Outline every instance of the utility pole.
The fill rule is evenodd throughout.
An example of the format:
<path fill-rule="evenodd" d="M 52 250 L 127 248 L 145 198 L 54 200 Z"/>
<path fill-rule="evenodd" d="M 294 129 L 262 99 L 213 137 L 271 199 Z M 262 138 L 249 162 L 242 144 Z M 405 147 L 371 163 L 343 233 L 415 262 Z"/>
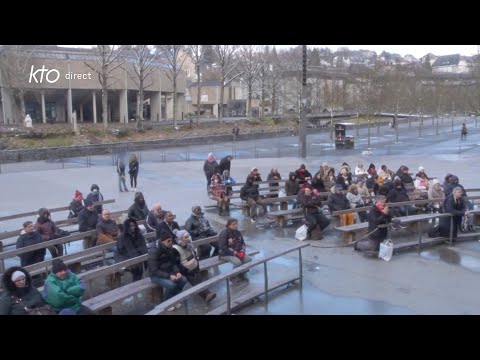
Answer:
<path fill-rule="evenodd" d="M 303 45 L 303 51 L 302 82 L 301 103 L 300 112 L 299 135 L 299 145 L 301 149 L 301 157 L 305 159 L 307 154 L 306 133 L 306 109 L 307 87 L 307 46 Z"/>

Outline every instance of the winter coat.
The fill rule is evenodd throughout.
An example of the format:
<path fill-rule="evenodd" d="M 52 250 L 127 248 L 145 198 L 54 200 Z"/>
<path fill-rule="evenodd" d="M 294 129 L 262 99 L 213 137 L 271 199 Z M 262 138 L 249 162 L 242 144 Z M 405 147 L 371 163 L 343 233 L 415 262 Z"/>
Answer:
<path fill-rule="evenodd" d="M 128 218 L 124 223 L 124 230 L 123 234 L 119 237 L 117 241 L 116 248 L 115 261 L 118 262 L 124 261 L 142 255 L 147 254 L 148 250 L 146 244 L 144 236 L 140 232 L 140 228 L 136 227 L 134 234 L 131 234 L 128 228 L 130 222 Z"/>
<path fill-rule="evenodd" d="M 178 245 L 173 245 L 175 255 L 177 256 L 177 261 L 180 265 L 179 264 L 180 271 L 184 276 L 190 275 L 194 275 L 199 272 L 199 261 L 195 251 L 191 243 L 185 247 Z M 185 265 L 193 260 L 193 259 L 197 260 L 197 265 L 195 269 L 189 269 L 183 265 Z"/>
<path fill-rule="evenodd" d="M 234 256 L 234 252 L 229 249 L 230 248 L 236 251 L 245 251 L 246 247 L 245 242 L 242 235 L 240 231 L 236 230 L 232 230 L 227 228 L 222 230 L 219 236 L 219 256 Z M 230 238 L 231 242 L 229 243 Z"/>
<path fill-rule="evenodd" d="M 223 174 L 224 171 L 227 170 L 230 172 L 231 166 L 231 161 L 226 157 L 225 157 L 221 159 L 219 166 L 219 173 L 222 174 Z"/>
<path fill-rule="evenodd" d="M 341 194 L 335 194 L 331 193 L 333 194 L 329 194 L 327 202 L 327 204 L 331 212 L 336 211 L 338 211 L 350 209 L 350 204 L 345 195 Z"/>
<path fill-rule="evenodd" d="M 138 174 L 139 170 L 139 164 L 137 160 L 133 160 L 129 162 L 129 174 L 133 175 Z"/>
<path fill-rule="evenodd" d="M 78 217 L 79 229 L 80 232 L 83 232 L 91 230 L 95 230 L 99 219 L 99 216 L 96 210 L 91 211 L 86 208 L 84 208 L 80 213 Z"/>
<path fill-rule="evenodd" d="M 368 233 L 370 233 L 376 229 L 377 229 L 378 225 L 391 223 L 391 214 L 385 214 L 379 211 L 377 207 L 373 205 L 369 212 L 368 219 Z M 386 239 L 388 232 L 388 228 L 380 228 L 368 236 L 371 239 L 380 242 Z"/>
<path fill-rule="evenodd" d="M 219 165 L 215 159 L 213 162 L 209 162 L 208 160 L 205 160 L 203 168 L 206 178 L 209 179 L 216 173 L 219 173 Z"/>
<path fill-rule="evenodd" d="M 146 223 L 146 228 L 147 232 L 151 232 L 156 231 L 161 222 L 163 222 L 166 211 L 162 210 L 159 215 L 155 214 L 154 210 L 150 210 L 147 216 Z"/>
<path fill-rule="evenodd" d="M 44 261 L 44 258 L 46 253 L 46 249 L 44 248 L 35 250 L 19 255 L 21 262 L 21 266 L 23 267 Z M 41 236 L 36 230 L 30 233 L 26 233 L 23 229 L 21 234 L 17 241 L 16 246 L 17 249 L 41 243 L 44 241 Z"/>
<path fill-rule="evenodd" d="M 168 248 L 159 241 L 158 246 L 150 249 L 148 253 L 148 272 L 150 277 L 158 277 L 162 278 L 169 279 L 170 275 L 175 275 L 180 271 L 179 262 L 177 257 L 173 248 Z"/>
<path fill-rule="evenodd" d="M 22 268 L 14 265 L 5 271 L 2 278 L 2 287 L 4 290 L 0 296 L 0 315 L 26 315 L 27 313 L 26 308 L 31 309 L 43 306 L 46 304 L 42 297 L 41 293 L 32 285 L 32 279 L 30 274 Z M 16 271 L 21 271 L 25 273 L 26 279 L 26 286 L 22 288 L 17 288 L 15 284 L 11 279 L 12 274 Z"/>
<path fill-rule="evenodd" d="M 98 191 L 92 191 L 92 192 L 88 194 L 86 199 L 84 200 L 89 200 L 93 202 L 103 201 L 104 199 L 102 194 Z M 100 216 L 103 210 L 103 206 L 101 205 L 97 205 L 94 207 Z"/>
<path fill-rule="evenodd" d="M 142 207 L 139 203 L 139 198 L 144 195 L 140 193 L 136 193 L 134 200 L 134 203 L 129 207 L 128 212 L 128 217 L 137 221 L 144 220 L 147 218 L 149 211 L 148 206 L 147 208 L 146 202 Z"/>
<path fill-rule="evenodd" d="M 162 222 L 161 222 L 157 228 L 156 232 L 156 236 L 158 240 L 164 232 L 168 233 L 171 237 L 175 244 L 176 242 L 176 235 L 173 230 L 180 230 L 178 223 L 174 221 L 170 223 L 164 221 Z"/>
<path fill-rule="evenodd" d="M 320 177 L 320 179 L 317 178 L 318 172 L 311 181 L 311 185 L 312 189 L 316 189 L 319 193 L 324 192 L 326 191 L 324 182 L 323 181 Z"/>
<path fill-rule="evenodd" d="M 321 204 L 322 200 L 320 198 L 313 196 L 308 196 L 304 193 L 306 192 L 300 191 L 297 196 L 298 202 L 302 205 L 304 209 L 304 213 L 316 213 L 320 212 L 319 208 L 317 207 L 321 206 Z"/>
<path fill-rule="evenodd" d="M 124 161 L 120 159 L 119 158 L 117 165 L 117 171 L 118 175 L 123 176 L 124 178 L 125 174 L 125 170 L 126 166 Z"/>
<path fill-rule="evenodd" d="M 82 209 L 84 209 L 84 201 L 82 200 L 78 201 L 73 199 L 69 206 L 70 208 L 69 207 L 70 212 L 68 218 L 71 218 L 78 217 L 79 214 Z"/>
<path fill-rule="evenodd" d="M 194 214 L 192 214 L 185 224 L 185 229 L 191 236 L 193 240 L 200 239 L 198 238 L 213 236 L 217 233 L 214 231 L 209 223 L 209 221 L 202 216 L 198 216 Z"/>
<path fill-rule="evenodd" d="M 35 223 L 34 228 L 41 236 L 44 241 L 52 240 L 56 238 L 56 234 L 57 234 L 59 230 L 58 229 L 53 221 L 49 219 L 46 220 L 42 218 L 38 218 L 37 222 Z"/>
<path fill-rule="evenodd" d="M 119 233 L 118 227 L 115 221 L 111 219 L 107 221 L 100 216 L 96 227 L 97 239 L 97 244 L 99 245 L 114 241 L 115 241 Z"/>
<path fill-rule="evenodd" d="M 300 189 L 300 187 L 298 181 L 297 182 L 295 172 L 290 172 L 289 174 L 289 178 L 285 183 L 285 192 L 287 196 L 297 195 Z M 294 177 L 294 180 L 292 180 L 292 177 Z"/>
<path fill-rule="evenodd" d="M 52 273 L 49 274 L 45 283 L 43 292 L 43 296 L 47 303 L 58 312 L 64 309 L 70 309 L 76 312 L 78 312 L 83 299 L 83 295 L 85 291 L 85 283 L 79 276 L 68 270 L 67 275 L 65 279 L 60 279 L 56 274 Z"/>

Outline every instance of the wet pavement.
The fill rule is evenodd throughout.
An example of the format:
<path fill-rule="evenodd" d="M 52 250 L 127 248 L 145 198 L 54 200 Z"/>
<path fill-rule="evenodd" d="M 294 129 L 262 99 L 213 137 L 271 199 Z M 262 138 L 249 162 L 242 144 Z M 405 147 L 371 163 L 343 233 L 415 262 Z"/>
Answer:
<path fill-rule="evenodd" d="M 328 247 L 343 245 L 343 241 L 331 225 L 325 232 L 323 240 L 309 242 L 312 246 L 303 250 L 304 287 L 301 291 L 296 285 L 288 289 L 282 288 L 272 293 L 267 309 L 262 296 L 256 303 L 237 311 L 236 314 L 480 314 L 480 291 L 476 285 L 479 281 L 480 257 L 480 244 L 477 240 L 463 241 L 452 247 L 446 244 L 424 249 L 420 253 L 415 249 L 395 254 L 390 262 L 357 254 L 349 247 Z M 402 144 L 392 144 L 392 137 L 378 137 L 371 142 L 377 145 L 368 156 L 362 153 L 366 146 L 362 128 L 358 148 L 351 150 L 333 150 L 327 139 L 327 132 L 309 135 L 310 143 L 323 143 L 315 148 L 319 150 L 305 159 L 297 158 L 294 152 L 299 150 L 296 138 L 267 139 L 256 144 L 258 158 L 232 160 L 232 177 L 242 183 L 251 167 L 256 166 L 265 179 L 271 167 L 277 167 L 283 178 L 304 163 L 313 174 L 324 159 L 337 169 L 344 160 L 353 167 L 360 162 L 367 168 L 371 161 L 378 166 L 384 163 L 394 170 L 406 163 L 414 173 L 420 165 L 424 166 L 428 175 L 443 178 L 446 172 L 456 172 L 465 188 L 480 187 L 476 177 L 480 170 L 479 157 L 480 132 L 471 123 L 467 141 L 463 142 L 459 153 L 459 134 L 427 135 L 418 141 L 418 130 L 405 124 Z M 56 207 L 68 205 L 76 189 L 88 194 L 91 184 L 98 184 L 105 199 L 116 198 L 116 203 L 107 206 L 113 211 L 126 210 L 133 202 L 134 192 L 119 193 L 116 173 L 111 156 L 91 157 L 93 167 L 87 167 L 85 159 L 71 160 L 62 164 L 41 162 L 18 164 L 2 164 L 2 169 L 8 165 L 11 171 L 2 171 L 0 178 L 1 197 L 0 216 L 29 211 L 45 206 Z M 161 150 L 143 152 L 137 190 L 144 192 L 148 207 L 158 200 L 164 208 L 174 212 L 180 225 L 185 223 L 193 205 L 212 204 L 206 193 L 206 180 L 202 170 L 205 154 L 212 150 L 211 145 L 203 145 L 190 151 L 190 161 L 181 161 L 185 156 L 185 149 L 168 149 L 170 161 L 161 162 Z M 240 209 L 233 209 L 231 215 L 238 218 L 249 248 L 262 251 L 255 259 L 300 244 L 293 236 L 299 223 L 280 230 L 259 222 L 253 224 L 243 218 Z M 293 253 L 274 261 L 269 266 L 269 277 L 274 278 L 298 271 L 298 255 Z M 199 299 L 192 300 L 188 314 L 201 314 L 226 302 L 225 284 L 217 284 L 214 289 L 219 294 L 209 308 Z M 120 305 L 123 313 L 142 313 L 151 307 L 142 296 L 128 299 Z M 35 220 L 35 217 L 0 222 L 0 231 L 19 229 L 25 220 Z M 205 214 L 217 230 L 221 230 L 227 220 L 210 211 Z M 250 284 L 263 284 L 263 268 L 250 271 Z M 222 149 L 220 143 L 212 148 L 219 159 L 232 152 L 232 143 Z M 237 152 L 243 149 L 245 156 L 251 155 L 252 142 L 236 143 Z M 414 234 L 405 232 L 396 234 L 396 241 L 404 241 L 414 238 Z M 67 211 L 52 214 L 53 220 L 66 219 Z M 69 253 L 79 250 L 82 242 L 75 242 L 67 249 Z M 277 148 L 286 153 L 292 151 L 290 157 L 277 158 Z M 230 263 L 220 266 L 221 273 L 232 268 Z M 7 262 L 8 266 L 20 261 L 16 258 Z M 393 131 L 385 129 L 385 135 L 392 135 Z M 435 133 L 434 127 L 424 133 Z M 180 310 L 171 315 L 185 313 Z"/>

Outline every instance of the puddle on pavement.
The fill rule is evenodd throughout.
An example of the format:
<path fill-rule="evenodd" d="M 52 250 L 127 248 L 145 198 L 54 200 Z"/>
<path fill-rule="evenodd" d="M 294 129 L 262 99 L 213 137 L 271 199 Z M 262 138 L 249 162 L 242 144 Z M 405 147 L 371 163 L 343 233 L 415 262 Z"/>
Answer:
<path fill-rule="evenodd" d="M 452 265 L 458 265 L 464 268 L 474 272 L 480 272 L 480 258 L 461 253 L 449 248 L 439 248 L 421 252 L 421 256 L 427 259 L 432 260 L 439 260 Z"/>

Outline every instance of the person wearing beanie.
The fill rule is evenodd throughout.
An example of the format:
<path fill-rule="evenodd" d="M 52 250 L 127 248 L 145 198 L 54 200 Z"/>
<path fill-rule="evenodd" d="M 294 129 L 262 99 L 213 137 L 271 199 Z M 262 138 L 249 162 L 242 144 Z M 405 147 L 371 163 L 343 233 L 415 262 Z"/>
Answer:
<path fill-rule="evenodd" d="M 148 253 L 148 271 L 151 281 L 164 289 L 164 301 L 165 301 L 180 293 L 188 282 L 186 278 L 180 271 L 180 264 L 179 259 L 173 249 L 173 238 L 167 233 L 165 232 L 160 235 L 157 246 L 150 249 Z M 173 311 L 182 305 L 178 304 L 168 309 L 168 311 Z"/>
<path fill-rule="evenodd" d="M 331 195 L 330 193 L 327 200 L 327 204 L 331 214 L 335 211 L 346 210 L 351 208 L 348 200 L 343 192 L 343 186 L 337 183 Z M 356 223 L 352 212 L 347 214 L 340 215 L 341 221 L 341 226 L 350 225 Z"/>
<path fill-rule="evenodd" d="M 178 239 L 177 244 L 173 245 L 175 255 L 180 263 L 180 271 L 187 279 L 192 286 L 198 285 L 202 280 L 199 269 L 199 261 L 194 248 L 193 247 L 190 234 L 185 230 L 180 230 L 177 234 Z M 216 294 L 207 289 L 198 293 L 199 296 L 208 303 L 212 301 L 216 296 Z"/>
<path fill-rule="evenodd" d="M 295 172 L 297 181 L 298 181 L 300 187 L 302 188 L 304 184 L 305 184 L 312 179 L 312 174 L 307 170 L 306 169 L 305 164 L 301 164 L 300 168 L 298 168 Z"/>
<path fill-rule="evenodd" d="M 440 199 L 438 202 L 430 203 L 430 207 L 436 214 L 436 212 L 440 212 L 440 209 L 443 208 L 443 204 L 445 197 L 444 193 L 442 190 L 440 182 L 436 179 L 434 179 L 433 182 L 432 186 L 428 189 L 428 198 L 429 200 L 434 199 Z M 437 219 L 433 219 L 434 222 Z"/>
<path fill-rule="evenodd" d="M 32 276 L 22 267 L 14 266 L 6 269 L 2 277 L 2 287 L 4 290 L 0 295 L 0 315 L 28 315 L 28 310 L 45 306 L 46 304 L 41 294 L 32 283 Z"/>
<path fill-rule="evenodd" d="M 68 309 L 79 315 L 93 315 L 94 313 L 87 307 L 82 305 L 83 297 L 85 290 L 85 283 L 79 276 L 70 271 L 61 259 L 54 259 L 52 263 L 52 269 L 45 282 L 43 295 L 46 302 L 58 313 L 66 309 Z"/>
<path fill-rule="evenodd" d="M 69 206 L 69 213 L 68 218 L 73 218 L 78 216 L 80 212 L 84 207 L 84 203 L 83 194 L 78 190 L 76 190 L 72 201 Z"/>
<path fill-rule="evenodd" d="M 94 207 L 91 199 L 85 199 L 85 207 L 80 213 L 78 217 L 79 228 L 79 232 L 84 232 L 92 230 L 96 230 L 96 227 L 98 223 L 99 217 L 97 212 Z M 96 245 L 97 239 L 96 234 L 92 235 L 86 236 L 83 241 L 83 248 L 86 249 L 90 248 Z"/>
<path fill-rule="evenodd" d="M 207 192 L 211 183 L 211 178 L 213 174 L 218 173 L 220 172 L 220 168 L 218 163 L 217 162 L 213 153 L 209 153 L 207 158 L 204 163 L 203 170 L 205 174 L 207 181 Z"/>
<path fill-rule="evenodd" d="M 91 189 L 91 191 L 87 196 L 86 200 L 90 200 L 93 202 L 97 202 L 105 200 L 97 184 L 92 184 Z M 103 210 L 103 206 L 101 204 L 95 206 L 95 209 L 99 215 L 101 215 Z"/>

